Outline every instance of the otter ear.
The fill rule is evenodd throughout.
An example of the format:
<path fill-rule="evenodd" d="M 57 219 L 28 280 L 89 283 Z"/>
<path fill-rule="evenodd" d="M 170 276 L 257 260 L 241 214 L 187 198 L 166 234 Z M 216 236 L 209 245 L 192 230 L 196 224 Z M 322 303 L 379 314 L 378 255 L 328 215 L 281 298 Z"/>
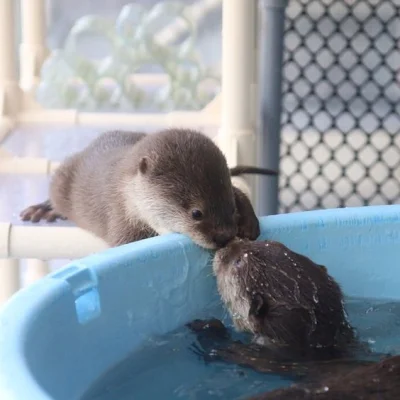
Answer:
<path fill-rule="evenodd" d="M 249 317 L 251 317 L 257 319 L 262 319 L 267 316 L 268 310 L 268 305 L 265 299 L 260 293 L 256 293 L 253 297 L 251 301 L 249 312 Z"/>
<path fill-rule="evenodd" d="M 150 160 L 149 158 L 145 156 L 140 159 L 138 167 L 139 167 L 139 171 L 143 174 L 146 174 L 148 171 L 150 167 Z"/>

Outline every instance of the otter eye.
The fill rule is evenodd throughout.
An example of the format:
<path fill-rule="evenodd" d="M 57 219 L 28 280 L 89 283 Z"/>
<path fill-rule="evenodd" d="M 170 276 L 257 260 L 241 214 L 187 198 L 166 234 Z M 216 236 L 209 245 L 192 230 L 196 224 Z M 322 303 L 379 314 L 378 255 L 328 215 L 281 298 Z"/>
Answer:
<path fill-rule="evenodd" d="M 203 216 L 203 214 L 200 210 L 196 209 L 192 211 L 192 218 L 196 220 L 201 220 Z"/>

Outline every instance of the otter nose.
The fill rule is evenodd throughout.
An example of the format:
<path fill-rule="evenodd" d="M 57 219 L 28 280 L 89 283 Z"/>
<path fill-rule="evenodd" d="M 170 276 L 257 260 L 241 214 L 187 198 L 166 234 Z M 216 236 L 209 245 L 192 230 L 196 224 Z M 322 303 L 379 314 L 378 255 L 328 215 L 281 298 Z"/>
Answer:
<path fill-rule="evenodd" d="M 224 247 L 226 245 L 232 240 L 234 236 L 227 234 L 216 234 L 213 239 L 217 246 L 220 248 Z"/>

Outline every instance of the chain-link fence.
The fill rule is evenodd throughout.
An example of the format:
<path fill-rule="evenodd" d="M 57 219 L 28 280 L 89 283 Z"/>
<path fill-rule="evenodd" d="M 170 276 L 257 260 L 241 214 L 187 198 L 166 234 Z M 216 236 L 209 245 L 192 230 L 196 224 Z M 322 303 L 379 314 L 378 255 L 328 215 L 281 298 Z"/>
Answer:
<path fill-rule="evenodd" d="M 286 15 L 285 52 L 284 60 L 280 198 L 280 212 L 350 206 L 397 203 L 400 199 L 400 49 L 400 0 L 290 0 Z"/>

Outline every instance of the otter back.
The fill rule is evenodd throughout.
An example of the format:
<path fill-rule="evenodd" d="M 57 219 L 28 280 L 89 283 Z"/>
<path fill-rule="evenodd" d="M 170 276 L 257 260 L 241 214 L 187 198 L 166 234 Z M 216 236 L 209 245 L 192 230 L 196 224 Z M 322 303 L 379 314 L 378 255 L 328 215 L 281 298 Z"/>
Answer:
<path fill-rule="evenodd" d="M 174 232 L 185 234 L 200 246 L 211 249 L 222 247 L 235 236 L 257 239 L 259 232 L 259 223 L 249 199 L 239 189 L 232 186 L 230 172 L 224 155 L 211 139 L 196 131 L 183 129 L 168 129 L 151 134 L 115 131 L 103 134 L 83 150 L 65 160 L 56 171 L 51 183 L 49 201 L 28 208 L 21 213 L 22 219 L 36 221 L 44 217 L 51 221 L 59 217 L 70 219 L 80 227 L 88 230 L 105 240 L 112 246 L 131 242 L 159 234 Z"/>

